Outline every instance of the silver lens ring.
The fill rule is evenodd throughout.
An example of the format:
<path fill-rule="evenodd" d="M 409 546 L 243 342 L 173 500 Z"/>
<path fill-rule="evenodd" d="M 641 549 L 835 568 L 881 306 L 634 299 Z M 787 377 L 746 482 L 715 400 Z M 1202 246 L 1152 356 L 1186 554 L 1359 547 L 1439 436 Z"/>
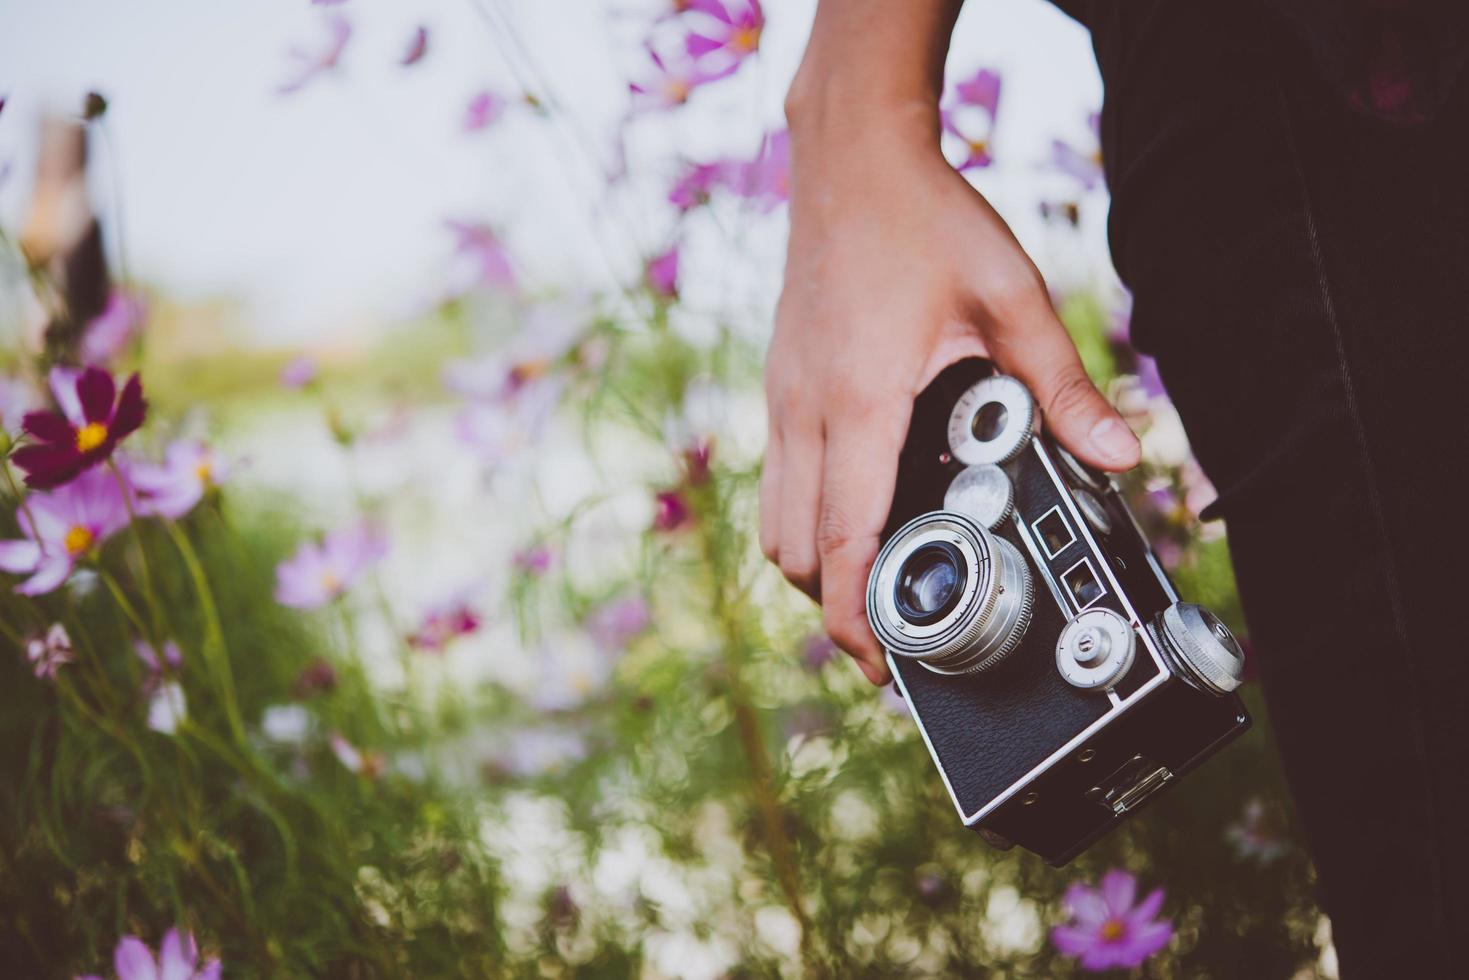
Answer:
<path fill-rule="evenodd" d="M 1237 639 L 1215 615 L 1198 605 L 1189 603 L 1173 603 L 1154 619 L 1155 632 L 1161 639 L 1166 651 L 1181 668 L 1180 675 L 1196 687 L 1216 695 L 1228 694 L 1238 688 L 1243 678 L 1244 653 Z"/>
<path fill-rule="evenodd" d="M 947 437 L 952 456 L 965 465 L 1002 464 L 1015 458 L 1025 449 L 1035 431 L 1036 413 L 1034 402 L 1025 386 L 1015 378 L 1004 375 L 992 375 L 976 382 L 956 402 L 948 420 Z M 988 427 L 993 431 L 980 431 Z"/>
<path fill-rule="evenodd" d="M 877 557 L 869 577 L 867 604 L 868 618 L 879 641 L 894 655 L 915 659 L 939 673 L 958 674 L 989 669 L 1010 653 L 1023 637 L 1032 613 L 1033 591 L 1028 567 L 1015 547 L 961 513 L 935 510 L 909 521 L 892 536 Z M 919 623 L 899 609 L 898 588 L 905 567 L 913 556 L 939 546 L 952 551 L 962 565 L 957 597 L 935 621 Z"/>

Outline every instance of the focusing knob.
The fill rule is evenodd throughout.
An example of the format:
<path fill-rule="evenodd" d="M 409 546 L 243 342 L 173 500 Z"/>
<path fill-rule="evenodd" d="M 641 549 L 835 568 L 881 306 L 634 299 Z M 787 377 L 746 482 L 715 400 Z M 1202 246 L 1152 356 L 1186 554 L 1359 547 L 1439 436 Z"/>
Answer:
<path fill-rule="evenodd" d="M 944 509 L 965 514 L 993 532 L 1012 515 L 1014 503 L 1014 489 L 1009 478 L 1001 468 L 991 464 L 968 466 L 956 475 L 945 492 Z"/>
<path fill-rule="evenodd" d="M 957 401 L 951 413 L 947 431 L 948 441 L 953 457 L 963 464 L 1002 464 L 1019 456 L 1033 435 L 1036 418 L 1034 402 L 1025 386 L 1015 378 L 1004 375 L 993 375 L 977 381 Z"/>
<path fill-rule="evenodd" d="M 1222 695 L 1234 691 L 1239 685 L 1243 676 L 1244 655 L 1240 644 L 1225 625 L 1213 614 L 1201 606 L 1189 603 L 1174 603 L 1155 618 L 1155 627 L 1167 651 L 1182 669 L 1181 674 L 1188 681 L 1210 693 Z"/>
<path fill-rule="evenodd" d="M 1135 658 L 1136 636 L 1129 622 L 1117 613 L 1109 609 L 1098 607 L 1082 611 L 1064 627 L 1057 641 L 1056 656 L 1058 670 L 1067 682 L 1081 689 L 1110 688 L 1124 676 Z"/>

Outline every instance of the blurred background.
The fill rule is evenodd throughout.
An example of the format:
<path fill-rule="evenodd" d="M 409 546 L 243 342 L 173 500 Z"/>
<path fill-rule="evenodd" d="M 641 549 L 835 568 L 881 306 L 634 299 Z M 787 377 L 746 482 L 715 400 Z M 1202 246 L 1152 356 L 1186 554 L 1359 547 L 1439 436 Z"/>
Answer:
<path fill-rule="evenodd" d="M 23 976 L 142 975 L 141 958 L 234 976 L 1056 976 L 1087 967 L 1051 936 L 1075 915 L 1076 893 L 1116 869 L 1134 877 L 1139 898 L 1160 887 L 1168 943 L 1125 965 L 1150 976 L 1334 976 L 1329 925 L 1317 910 L 1254 686 L 1255 729 L 1205 770 L 1065 870 L 987 847 L 961 826 L 900 699 L 870 688 L 819 632 L 818 612 L 763 565 L 755 545 L 755 488 L 765 424 L 758 378 L 783 264 L 787 176 L 781 102 L 809 31 L 814 1 L 691 0 L 278 0 L 229 8 L 163 0 L 134 4 L 7 5 L 0 37 L 0 420 L 9 457 L 28 410 L 64 410 L 81 368 L 141 379 L 148 419 L 71 484 L 26 489 L 14 458 L 5 467 L 4 540 L 44 539 L 43 514 L 62 513 L 62 578 L 52 583 L 3 545 L 0 779 L 0 955 Z M 1241 627 L 1221 527 L 1196 518 L 1211 495 L 1150 364 L 1127 346 L 1127 298 L 1106 260 L 1106 207 L 1092 119 L 1102 96 L 1087 33 L 1042 0 L 991 0 L 965 9 L 948 66 L 946 153 L 1002 212 L 1039 265 L 1091 371 L 1143 436 L 1145 459 L 1126 489 L 1182 591 Z"/>

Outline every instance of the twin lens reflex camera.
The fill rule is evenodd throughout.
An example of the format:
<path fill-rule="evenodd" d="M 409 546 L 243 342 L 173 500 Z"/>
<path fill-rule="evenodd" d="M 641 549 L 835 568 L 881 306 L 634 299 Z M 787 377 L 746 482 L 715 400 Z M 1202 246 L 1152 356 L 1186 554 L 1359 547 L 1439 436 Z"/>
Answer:
<path fill-rule="evenodd" d="M 900 462 L 894 503 L 868 583 L 866 614 L 963 822 L 997 847 L 1019 844 L 1057 866 L 1065 864 L 1159 792 L 1245 730 L 1251 721 L 1235 691 L 1241 680 L 1243 653 L 1236 639 L 1211 612 L 1180 599 L 1110 477 L 1083 464 L 1039 430 L 1036 406 L 1025 386 L 973 357 L 951 365 L 918 397 Z"/>

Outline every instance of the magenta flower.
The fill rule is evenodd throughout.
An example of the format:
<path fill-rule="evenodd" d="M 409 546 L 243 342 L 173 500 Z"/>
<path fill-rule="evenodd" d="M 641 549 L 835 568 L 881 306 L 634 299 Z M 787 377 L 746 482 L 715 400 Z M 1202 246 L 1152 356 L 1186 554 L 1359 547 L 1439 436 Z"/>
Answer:
<path fill-rule="evenodd" d="M 81 338 L 79 354 L 83 363 L 90 365 L 106 365 L 123 353 L 136 335 L 146 318 L 146 307 L 142 299 L 122 289 L 113 289 L 102 312 L 87 325 Z"/>
<path fill-rule="evenodd" d="M 387 553 L 387 541 L 369 525 L 360 523 L 329 532 L 320 543 L 309 542 L 301 546 L 295 554 L 277 567 L 277 585 L 275 595 L 278 602 L 296 608 L 317 608 L 340 596 L 358 580 L 369 568 Z"/>
<path fill-rule="evenodd" d="M 352 33 L 351 23 L 344 17 L 334 12 L 324 17 L 328 35 L 323 44 L 315 50 L 293 45 L 289 54 L 295 70 L 291 78 L 277 89 L 281 95 L 291 94 L 300 90 L 317 77 L 335 69 Z"/>
<path fill-rule="evenodd" d="M 216 958 L 200 962 L 198 948 L 191 933 L 171 929 L 164 935 L 156 961 L 149 947 L 134 935 L 123 936 L 114 950 L 114 966 L 118 980 L 220 980 L 222 963 Z M 101 980 L 95 976 L 78 977 L 77 980 Z"/>
<path fill-rule="evenodd" d="M 138 499 L 138 514 L 155 515 L 177 520 L 189 513 L 203 498 L 207 491 L 220 485 L 228 474 L 228 468 L 220 462 L 213 450 L 201 442 L 180 440 L 167 446 L 162 464 L 133 462 L 127 474 Z"/>
<path fill-rule="evenodd" d="M 55 623 L 43 634 L 38 634 L 25 639 L 25 654 L 33 669 L 34 675 L 39 679 L 54 680 L 60 666 L 74 661 L 72 641 L 64 627 L 59 623 Z"/>
<path fill-rule="evenodd" d="M 738 194 L 757 205 L 762 212 L 768 212 L 789 200 L 790 184 L 790 158 L 789 135 L 788 130 L 779 130 L 765 135 L 754 159 L 733 169 L 729 179 L 729 186 Z"/>
<path fill-rule="evenodd" d="M 640 110 L 672 108 L 685 104 L 697 87 L 729 76 L 739 67 L 739 61 L 733 61 L 719 70 L 711 71 L 702 68 L 692 59 L 681 59 L 670 65 L 652 48 L 648 46 L 647 51 L 654 68 L 652 76 L 645 81 L 629 83 L 629 89 L 633 96 L 634 109 Z"/>
<path fill-rule="evenodd" d="M 502 118 L 509 104 L 506 100 L 491 91 L 485 90 L 474 95 L 466 108 L 462 124 L 463 131 L 475 132 L 489 127 Z"/>
<path fill-rule="evenodd" d="M 649 261 L 646 270 L 647 281 L 654 293 L 665 299 L 675 299 L 678 295 L 679 256 L 679 245 L 675 244 Z"/>
<path fill-rule="evenodd" d="M 26 414 L 22 424 L 33 442 L 16 450 L 11 459 L 26 473 L 26 485 L 44 489 L 64 484 L 86 469 L 109 458 L 120 441 L 140 427 L 147 411 L 138 374 L 131 375 L 118 396 L 112 374 L 95 367 L 78 370 L 57 366 L 50 371 L 50 387 L 62 412 L 34 411 Z"/>
<path fill-rule="evenodd" d="M 148 680 L 154 683 L 160 682 L 167 674 L 175 674 L 182 669 L 183 661 L 180 649 L 175 641 L 169 640 L 163 644 L 161 657 L 158 650 L 149 642 L 140 638 L 134 640 L 133 647 L 135 654 L 144 666 Z"/>
<path fill-rule="evenodd" d="M 682 450 L 686 481 L 689 486 L 697 487 L 706 484 L 710 478 L 713 447 L 712 439 L 708 437 L 697 437 Z"/>
<path fill-rule="evenodd" d="M 1103 170 L 1099 138 L 1100 116 L 1096 112 L 1089 114 L 1088 122 L 1095 141 L 1089 151 L 1081 150 L 1062 140 L 1054 140 L 1052 146 L 1052 167 L 1068 174 L 1080 182 L 1087 191 L 1092 190 L 1103 181 Z"/>
<path fill-rule="evenodd" d="M 652 526 L 655 531 L 664 532 L 671 532 L 683 527 L 690 522 L 692 516 L 689 506 L 682 493 L 677 490 L 665 490 L 657 493 L 655 497 L 655 512 Z"/>
<path fill-rule="evenodd" d="M 481 624 L 480 615 L 463 602 L 428 611 L 419 626 L 407 639 L 410 646 L 421 651 L 438 653 L 443 651 L 452 640 L 477 632 Z"/>
<path fill-rule="evenodd" d="M 545 573 L 551 566 L 554 560 L 554 553 L 548 545 L 537 543 L 517 550 L 512 557 L 512 565 L 521 572 L 531 576 L 538 576 Z"/>
<path fill-rule="evenodd" d="M 315 381 L 319 373 L 319 367 L 314 358 L 306 355 L 299 355 L 291 360 L 282 370 L 279 379 L 281 386 L 291 390 L 298 390 L 305 387 Z"/>
<path fill-rule="evenodd" d="M 721 0 L 692 0 L 687 5 L 686 12 L 697 16 L 702 29 L 691 31 L 685 38 L 685 49 L 690 57 L 699 60 L 715 55 L 729 59 L 736 66 L 758 49 L 765 22 L 762 8 L 758 0 L 734 0 L 733 10 Z"/>
<path fill-rule="evenodd" d="M 85 472 L 71 483 L 51 491 L 32 494 L 16 516 L 24 539 L 0 541 L 0 570 L 31 576 L 15 588 L 18 593 L 35 596 L 53 591 L 69 578 L 77 560 L 93 552 L 104 541 L 129 523 L 128 509 L 117 481 L 107 472 L 95 469 Z"/>
<path fill-rule="evenodd" d="M 479 286 L 508 289 L 515 287 L 516 277 L 507 249 L 490 224 L 450 220 L 445 223 L 455 237 L 455 255 L 469 272 L 466 290 Z"/>
<path fill-rule="evenodd" d="M 594 609 L 585 619 L 583 627 L 600 650 L 610 653 L 623 650 L 632 639 L 647 629 L 651 623 L 651 611 L 644 600 L 637 596 L 625 596 L 610 601 Z"/>
<path fill-rule="evenodd" d="M 1162 888 L 1156 889 L 1134 906 L 1137 883 L 1133 875 L 1115 868 L 1102 877 L 1099 887 L 1093 888 L 1077 882 L 1069 887 L 1062 901 L 1071 921 L 1052 928 L 1051 941 L 1063 955 L 1078 958 L 1082 969 L 1098 971 L 1116 968 L 1133 969 L 1167 945 L 1173 934 L 1171 922 L 1156 919 L 1165 897 Z"/>
<path fill-rule="evenodd" d="M 717 188 L 731 185 L 731 175 L 736 166 L 727 161 L 716 161 L 711 163 L 699 164 L 695 163 L 687 164 L 685 170 L 675 181 L 668 194 L 668 200 L 683 213 L 696 207 L 708 204 Z"/>
<path fill-rule="evenodd" d="M 338 682 L 337 674 L 330 662 L 322 658 L 315 658 L 302 670 L 293 687 L 293 693 L 297 698 L 304 699 L 335 690 Z"/>
<path fill-rule="evenodd" d="M 956 167 L 960 172 L 990 166 L 993 161 L 991 146 L 1001 87 L 1001 76 L 991 69 L 980 69 L 971 77 L 955 84 L 953 92 L 953 100 L 941 110 L 942 131 L 953 138 L 961 148 L 962 154 Z"/>
<path fill-rule="evenodd" d="M 415 30 L 403 56 L 400 60 L 400 64 L 406 67 L 416 64 L 423 59 L 427 52 L 428 46 L 428 32 L 425 26 L 420 25 Z"/>
<path fill-rule="evenodd" d="M 332 733 L 329 737 L 330 748 L 340 763 L 351 772 L 375 778 L 381 773 L 384 763 L 383 756 L 379 753 L 362 750 L 338 733 Z"/>

